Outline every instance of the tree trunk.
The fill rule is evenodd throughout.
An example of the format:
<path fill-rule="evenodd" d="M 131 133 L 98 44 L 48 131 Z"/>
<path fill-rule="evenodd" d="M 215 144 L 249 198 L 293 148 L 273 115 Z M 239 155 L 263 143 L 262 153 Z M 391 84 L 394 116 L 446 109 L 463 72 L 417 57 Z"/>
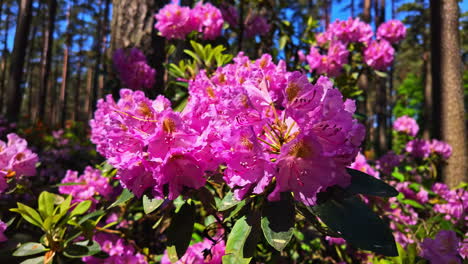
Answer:
<path fill-rule="evenodd" d="M 32 0 L 21 0 L 16 32 L 15 35 L 14 46 L 11 59 L 11 63 L 7 93 L 7 108 L 6 117 L 11 122 L 16 122 L 19 120 L 23 94 L 23 90 L 21 88 L 21 83 L 23 75 L 23 69 L 28 37 L 32 14 L 31 15 L 32 4 Z"/>
<path fill-rule="evenodd" d="M 39 91 L 39 100 L 38 104 L 39 108 L 39 120 L 44 121 L 45 117 L 46 98 L 47 92 L 48 81 L 50 73 L 52 53 L 53 41 L 53 36 L 55 24 L 55 20 L 57 5 L 57 0 L 48 0 L 48 24 L 44 31 L 43 42 L 43 47 L 40 64 L 41 66 L 40 88 Z"/>
<path fill-rule="evenodd" d="M 0 88 L 0 114 L 2 114 L 4 110 L 4 105 L 6 105 L 5 99 L 5 93 L 6 81 L 8 62 L 7 58 L 8 50 L 8 37 L 10 16 L 10 12 L 6 12 L 6 16 L 4 37 L 3 39 L 4 43 L 2 57 L 2 61 L 3 59 L 4 66 L 1 73 Z M 7 11 L 9 7 L 7 3 Z"/>
<path fill-rule="evenodd" d="M 370 23 L 371 17 L 371 0 L 364 0 L 363 11 L 362 16 L 362 20 L 365 22 Z"/>
<path fill-rule="evenodd" d="M 26 63 L 25 67 L 27 88 L 28 96 L 28 103 L 27 112 L 29 116 L 29 121 L 34 123 L 36 119 L 37 111 L 32 110 L 34 105 L 37 105 L 35 101 L 34 86 L 33 76 L 34 74 L 34 66 L 31 66 L 31 63 L 34 51 L 37 31 L 38 26 L 36 24 L 32 30 L 29 40 L 30 45 L 29 46 L 28 52 L 26 56 Z M 40 4 L 37 10 L 40 10 L 41 6 Z"/>
<path fill-rule="evenodd" d="M 443 181 L 450 187 L 454 187 L 466 180 L 468 176 L 467 171 L 467 137 L 465 123 L 465 115 L 461 74 L 462 64 L 461 65 L 459 27 L 459 12 L 457 0 L 448 0 L 444 1 L 432 0 L 431 5 L 433 19 L 440 19 L 439 24 L 433 24 L 431 25 L 438 28 L 434 31 L 440 35 L 440 45 L 433 45 L 440 50 L 433 49 L 433 62 L 440 61 L 440 71 L 437 73 L 440 77 L 440 83 L 434 84 L 440 88 L 433 90 L 441 93 L 437 96 L 441 99 L 441 131 L 442 139 L 452 146 L 452 154 L 443 170 Z M 433 64 L 433 69 L 436 70 L 437 66 Z"/>
<path fill-rule="evenodd" d="M 64 50 L 62 70 L 62 79 L 60 91 L 60 97 L 59 101 L 60 103 L 59 112 L 61 112 L 60 121 L 61 127 L 64 127 L 67 115 L 67 87 L 68 77 L 69 55 L 69 47 L 71 47 L 70 23 L 70 17 L 71 7 L 69 6 L 67 10 L 66 19 L 67 23 L 65 37 Z"/>
<path fill-rule="evenodd" d="M 87 120 L 92 118 L 92 100 L 90 95 L 91 95 L 92 90 L 92 86 L 93 72 L 91 68 L 88 68 L 87 74 L 86 85 L 86 93 L 87 97 L 86 95 L 85 105 L 85 110 Z"/>
<path fill-rule="evenodd" d="M 116 50 L 120 48 L 137 47 L 144 53 L 148 60 L 148 64 L 156 70 L 156 81 L 153 90 L 153 96 L 162 93 L 164 88 L 164 80 L 165 72 L 164 63 L 166 59 L 165 50 L 165 38 L 158 36 L 157 31 L 154 27 L 155 21 L 154 15 L 162 7 L 170 1 L 168 0 L 153 1 L 151 0 L 113 0 L 112 3 L 113 8 L 111 26 L 111 55 Z M 112 88 L 114 96 L 118 96 L 118 91 L 120 87 L 116 86 Z"/>

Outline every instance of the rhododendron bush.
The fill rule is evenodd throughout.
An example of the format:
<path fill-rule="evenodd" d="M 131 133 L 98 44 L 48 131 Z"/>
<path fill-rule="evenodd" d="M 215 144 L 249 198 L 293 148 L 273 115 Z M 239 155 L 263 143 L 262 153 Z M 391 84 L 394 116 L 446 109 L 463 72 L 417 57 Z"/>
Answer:
<path fill-rule="evenodd" d="M 155 14 L 155 27 L 167 43 L 167 87 L 158 87 L 162 94 L 154 94 L 156 69 L 151 68 L 143 52 L 136 47 L 116 50 L 113 55 L 113 69 L 123 85 L 117 94 L 108 94 L 99 99 L 92 119 L 88 137 L 80 137 L 72 124 L 64 130 L 37 133 L 33 128 L 15 131 L 15 125 L 7 125 L 9 134 L 0 138 L 0 256 L 13 262 L 35 263 L 354 263 L 461 263 L 467 256 L 468 194 L 465 183 L 452 190 L 439 181 L 440 166 L 452 155 L 451 146 L 441 140 L 421 138 L 417 121 L 408 115 L 395 117 L 392 130 L 394 141 L 391 151 L 371 159 L 365 147 L 366 131 L 358 110 L 363 90 L 356 84 L 361 75 L 367 74 L 378 81 L 392 65 L 398 43 L 405 38 L 406 30 L 402 21 L 390 20 L 375 28 L 357 18 L 333 21 L 324 31 L 304 35 L 308 51 L 298 50 L 295 62 L 281 60 L 277 52 L 248 57 L 248 53 L 230 46 L 229 36 L 236 34 L 253 42 L 265 37 L 274 26 L 257 10 L 240 15 L 235 7 L 226 3 L 219 6 L 198 0 L 191 8 L 172 1 Z"/>

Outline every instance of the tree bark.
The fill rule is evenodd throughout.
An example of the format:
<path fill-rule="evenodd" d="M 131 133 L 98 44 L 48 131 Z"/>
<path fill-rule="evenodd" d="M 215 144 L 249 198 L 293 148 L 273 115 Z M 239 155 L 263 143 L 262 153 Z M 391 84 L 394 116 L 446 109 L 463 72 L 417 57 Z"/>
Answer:
<path fill-rule="evenodd" d="M 20 0 L 20 8 L 18 17 L 17 28 L 15 35 L 14 46 L 11 59 L 11 63 L 7 93 L 7 109 L 6 116 L 9 122 L 16 122 L 19 120 L 23 94 L 23 90 L 21 88 L 21 83 L 23 75 L 23 70 L 28 37 L 32 14 L 31 15 L 32 4 L 32 0 Z"/>
<path fill-rule="evenodd" d="M 57 0 L 48 0 L 48 24 L 44 31 L 43 42 L 43 47 L 40 64 L 41 68 L 40 73 L 41 71 L 39 94 L 39 103 L 38 101 L 39 111 L 38 116 L 39 120 L 43 122 L 45 118 L 45 113 L 47 89 L 50 72 L 51 64 L 53 41 L 53 36 L 55 24 L 55 19 L 57 7 Z"/>
<path fill-rule="evenodd" d="M 365 22 L 370 23 L 371 17 L 371 0 L 364 0 L 363 11 L 362 16 L 362 20 Z"/>
<path fill-rule="evenodd" d="M 454 187 L 467 180 L 468 175 L 467 171 L 468 167 L 467 150 L 467 138 L 465 123 L 465 112 L 464 108 L 461 72 L 462 66 L 460 52 L 459 23 L 459 12 L 457 0 L 448 0 L 442 1 L 436 0 L 432 0 L 431 5 L 433 20 L 440 20 L 438 25 L 432 24 L 435 28 L 435 33 L 440 34 L 439 45 L 434 45 L 433 54 L 434 62 L 440 61 L 440 70 L 437 74 L 440 76 L 435 84 L 435 74 L 433 74 L 434 85 L 438 87 L 433 91 L 441 93 L 436 97 L 441 98 L 441 131 L 442 139 L 452 146 L 452 154 L 443 170 L 443 181 L 450 187 Z M 435 63 L 432 65 L 434 70 L 438 69 Z M 432 41 L 433 44 L 438 41 Z"/>
<path fill-rule="evenodd" d="M 8 52 L 8 37 L 10 16 L 10 12 L 6 12 L 6 16 L 4 37 L 3 39 L 4 43 L 3 49 L 2 58 L 4 65 L 4 66 L 1 73 L 0 88 L 0 114 L 3 113 L 4 109 L 4 105 L 6 105 L 5 96 L 6 79 L 8 64 L 7 56 Z M 9 7 L 7 3 L 7 11 Z"/>
<path fill-rule="evenodd" d="M 60 96 L 59 100 L 60 104 L 59 111 L 60 113 L 61 111 L 60 120 L 61 127 L 64 127 L 67 115 L 67 106 L 68 102 L 67 97 L 68 70 L 69 62 L 69 47 L 71 47 L 70 23 L 70 15 L 71 9 L 70 5 L 67 9 L 66 20 L 66 28 L 64 48 L 63 62 L 62 69 L 62 80 L 60 90 Z"/>

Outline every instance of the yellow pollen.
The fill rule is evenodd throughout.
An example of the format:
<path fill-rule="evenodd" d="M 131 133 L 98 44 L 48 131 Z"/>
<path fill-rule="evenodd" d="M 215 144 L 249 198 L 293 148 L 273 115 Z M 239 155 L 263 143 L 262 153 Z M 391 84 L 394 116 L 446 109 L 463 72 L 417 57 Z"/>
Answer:
<path fill-rule="evenodd" d="M 176 126 L 175 122 L 171 119 L 169 118 L 165 118 L 163 121 L 163 130 L 167 133 L 172 133 L 176 131 Z"/>
<path fill-rule="evenodd" d="M 16 172 L 14 171 L 9 170 L 5 177 L 7 178 L 11 178 L 15 176 L 16 174 Z"/>
<path fill-rule="evenodd" d="M 206 89 L 206 91 L 209 97 L 215 99 L 213 98 L 217 98 L 216 97 L 215 93 L 212 87 L 210 86 L 209 85 Z"/>
<path fill-rule="evenodd" d="M 144 116 L 151 116 L 152 114 L 152 112 L 150 108 L 146 103 L 142 102 L 139 105 L 139 109 L 138 109 L 140 113 Z"/>
<path fill-rule="evenodd" d="M 286 89 L 287 98 L 290 102 L 295 98 L 296 98 L 299 92 L 300 88 L 296 83 L 289 83 Z"/>
<path fill-rule="evenodd" d="M 252 150 L 253 148 L 253 143 L 246 137 L 242 137 L 240 141 L 241 145 L 248 149 L 248 150 Z"/>
<path fill-rule="evenodd" d="M 225 75 L 221 73 L 219 76 L 219 82 L 222 84 L 226 82 L 226 76 Z"/>
<path fill-rule="evenodd" d="M 312 154 L 312 149 L 310 149 L 310 147 L 306 145 L 304 141 L 300 141 L 293 146 L 292 147 L 289 152 L 289 155 L 300 158 L 304 158 L 310 156 L 311 152 Z"/>

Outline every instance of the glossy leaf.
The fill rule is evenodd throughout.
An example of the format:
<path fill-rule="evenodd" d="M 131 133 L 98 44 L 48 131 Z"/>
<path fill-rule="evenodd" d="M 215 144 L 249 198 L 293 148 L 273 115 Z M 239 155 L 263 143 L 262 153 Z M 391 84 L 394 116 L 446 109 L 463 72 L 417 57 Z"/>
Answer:
<path fill-rule="evenodd" d="M 175 262 L 184 255 L 190 243 L 191 238 L 195 221 L 195 205 L 189 202 L 185 202 L 181 207 L 179 211 L 175 214 L 169 227 L 167 231 L 168 245 L 167 249 L 169 258 L 171 262 Z"/>
<path fill-rule="evenodd" d="M 398 191 L 393 187 L 378 179 L 360 171 L 348 168 L 346 169 L 351 176 L 351 183 L 346 189 L 348 193 L 353 194 L 361 194 L 377 196 L 384 197 L 392 197 L 398 195 Z"/>
<path fill-rule="evenodd" d="M 361 249 L 368 250 L 388 256 L 395 256 L 398 254 L 397 249 L 392 232 L 388 226 L 365 204 L 358 197 L 348 197 L 340 200 L 331 199 L 323 203 L 310 208 L 328 227 L 335 231 L 340 233 L 344 239 L 352 245 Z"/>
<path fill-rule="evenodd" d="M 70 217 L 83 214 L 88 211 L 92 204 L 92 202 L 88 200 L 80 202 L 77 206 L 76 204 L 76 206 L 72 211 L 70 215 Z"/>
<path fill-rule="evenodd" d="M 51 193 L 44 191 L 39 195 L 38 202 L 38 210 L 40 214 L 44 219 L 53 214 L 54 209 L 55 195 Z"/>
<path fill-rule="evenodd" d="M 91 243 L 90 244 L 88 240 L 84 241 L 83 241 L 72 244 L 66 247 L 64 251 L 64 255 L 70 258 L 80 258 L 93 255 L 96 254 L 101 251 L 100 245 L 95 241 L 91 241 Z"/>
<path fill-rule="evenodd" d="M 233 192 L 228 192 L 225 196 L 219 203 L 217 206 L 219 211 L 224 211 L 229 209 L 235 206 L 241 202 L 236 199 L 235 198 Z"/>
<path fill-rule="evenodd" d="M 279 251 L 284 249 L 292 238 L 295 224 L 295 206 L 290 193 L 282 193 L 282 198 L 280 201 L 272 202 L 266 202 L 262 211 L 261 226 L 264 235 L 269 244 L 274 248 Z"/>
<path fill-rule="evenodd" d="M 124 189 L 115 202 L 110 205 L 107 209 L 109 209 L 118 206 L 122 205 L 134 197 L 134 195 L 130 190 L 126 189 Z"/>
<path fill-rule="evenodd" d="M 151 199 L 146 195 L 144 195 L 143 198 L 143 207 L 145 214 L 149 214 L 154 211 L 161 206 L 164 201 L 164 199 Z"/>
<path fill-rule="evenodd" d="M 13 252 L 13 256 L 26 256 L 38 254 L 38 253 L 42 253 L 46 251 L 46 249 L 41 243 L 29 242 L 24 244 L 23 244 L 17 249 Z"/>
<path fill-rule="evenodd" d="M 246 264 L 250 263 L 260 237 L 260 213 L 254 212 L 247 216 L 245 215 L 238 219 L 234 225 L 228 237 L 225 254 L 222 258 L 224 264 Z"/>
<path fill-rule="evenodd" d="M 21 262 L 20 264 L 43 264 L 44 262 L 44 256 L 40 256 L 38 257 L 27 259 Z"/>

